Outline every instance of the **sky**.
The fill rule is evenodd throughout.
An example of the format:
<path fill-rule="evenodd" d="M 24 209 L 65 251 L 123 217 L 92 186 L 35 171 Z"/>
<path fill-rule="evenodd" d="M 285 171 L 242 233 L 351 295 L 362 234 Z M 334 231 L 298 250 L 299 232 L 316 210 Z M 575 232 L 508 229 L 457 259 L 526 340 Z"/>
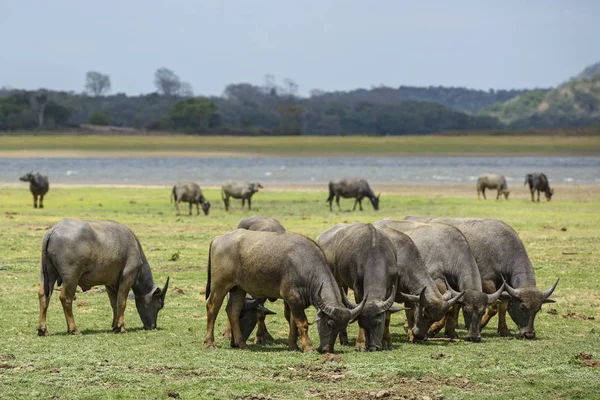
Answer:
<path fill-rule="evenodd" d="M 484 90 L 557 86 L 593 63 L 600 61 L 600 0 L 457 0 L 453 1 L 365 0 L 109 0 L 97 1 L 67 0 L 0 0 L 0 86 L 31 90 L 41 88 L 82 92 L 88 70 L 110 75 L 113 93 L 123 92 L 133 95 L 155 91 L 154 71 L 166 66 L 191 85 L 196 95 L 221 95 L 227 84 L 246 82 L 262 86 L 268 73 L 279 83 L 289 77 L 298 84 L 300 94 L 307 95 L 312 88 L 328 91 L 384 86 L 458 86 Z"/>

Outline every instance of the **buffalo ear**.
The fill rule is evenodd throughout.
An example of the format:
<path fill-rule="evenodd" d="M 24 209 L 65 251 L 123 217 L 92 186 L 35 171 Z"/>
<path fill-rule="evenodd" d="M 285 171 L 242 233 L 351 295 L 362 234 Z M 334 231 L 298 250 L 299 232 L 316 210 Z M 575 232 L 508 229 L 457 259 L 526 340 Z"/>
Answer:
<path fill-rule="evenodd" d="M 158 287 L 156 287 L 152 293 L 152 297 L 161 297 L 162 291 L 162 289 Z"/>
<path fill-rule="evenodd" d="M 391 313 L 393 313 L 398 312 L 402 310 L 409 309 L 401 306 L 396 305 L 392 305 L 387 311 Z"/>
<path fill-rule="evenodd" d="M 545 299 L 543 302 L 543 304 L 548 303 L 555 303 L 556 301 L 552 299 Z"/>

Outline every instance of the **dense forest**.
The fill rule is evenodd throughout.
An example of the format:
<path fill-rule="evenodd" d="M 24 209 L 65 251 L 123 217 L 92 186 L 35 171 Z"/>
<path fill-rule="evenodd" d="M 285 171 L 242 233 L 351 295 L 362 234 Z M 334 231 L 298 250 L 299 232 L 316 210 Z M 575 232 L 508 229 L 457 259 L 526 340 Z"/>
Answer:
<path fill-rule="evenodd" d="M 313 89 L 308 97 L 298 96 L 298 87 L 292 79 L 286 79 L 280 84 L 269 74 L 262 85 L 240 83 L 228 85 L 221 96 L 194 96 L 191 86 L 167 68 L 159 68 L 155 74 L 156 92 L 137 96 L 129 96 L 123 93 L 110 94 L 110 76 L 91 70 L 85 77 L 85 90 L 81 93 L 44 90 L 29 91 L 0 88 L 0 131 L 41 129 L 46 130 L 73 128 L 86 124 L 136 128 L 151 131 L 177 131 L 196 134 L 283 135 L 340 135 L 363 134 L 386 135 L 423 134 L 444 131 L 482 130 L 492 129 L 583 126 L 600 123 L 596 112 L 599 102 L 597 96 L 583 98 L 587 89 L 578 89 L 575 97 L 562 95 L 560 105 L 550 107 L 552 112 L 540 113 L 539 108 L 548 99 L 556 97 L 555 92 L 560 89 L 510 90 L 487 91 L 444 87 L 376 87 L 345 92 L 326 92 Z M 573 86 L 596 79 L 587 77 L 582 80 L 570 81 Z M 583 100 L 586 108 L 564 104 Z M 591 84 L 591 88 L 596 92 L 597 85 Z"/>

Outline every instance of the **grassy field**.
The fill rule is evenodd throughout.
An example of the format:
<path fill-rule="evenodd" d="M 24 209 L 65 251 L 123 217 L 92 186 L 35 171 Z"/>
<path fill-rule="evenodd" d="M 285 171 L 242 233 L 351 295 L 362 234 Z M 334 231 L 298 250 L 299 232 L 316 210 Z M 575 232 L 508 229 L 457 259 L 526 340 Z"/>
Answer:
<path fill-rule="evenodd" d="M 104 188 L 64 187 L 52 189 L 45 201 L 46 209 L 33 210 L 27 188 L 0 187 L 0 398 L 90 399 L 181 398 L 293 399 L 298 398 L 364 399 L 369 398 L 440 399 L 583 399 L 600 398 L 600 369 L 588 367 L 575 358 L 580 353 L 591 354 L 594 359 L 600 358 L 600 279 L 599 275 L 600 197 L 580 199 L 575 185 L 551 203 L 531 204 L 525 195 L 508 201 L 482 201 L 448 196 L 435 187 L 407 196 L 383 194 L 379 211 L 329 213 L 324 192 L 266 190 L 254 196 L 254 212 L 241 211 L 239 202 L 226 214 L 216 189 L 204 191 L 214 205 L 209 216 L 177 216 L 168 201 L 169 188 Z M 317 353 L 287 352 L 287 329 L 280 300 L 267 306 L 278 313 L 267 321 L 277 343 L 263 347 L 251 345 L 249 350 L 231 349 L 221 337 L 226 318 L 224 310 L 218 315 L 217 350 L 205 350 L 203 342 L 206 327 L 204 294 L 208 246 L 212 237 L 233 229 L 241 218 L 256 213 L 276 217 L 290 230 L 314 237 L 337 222 L 374 221 L 384 217 L 402 218 L 406 215 L 467 216 L 498 217 L 512 225 L 521 235 L 535 267 L 539 288 L 547 289 L 558 276 L 562 279 L 553 297 L 558 303 L 545 305 L 536 319 L 537 341 L 498 337 L 495 332 L 496 318 L 482 333 L 483 341 L 478 344 L 437 338 L 424 344 L 409 344 L 402 328 L 404 317 L 400 312 L 392 318 L 393 352 L 355 353 L 353 347 L 336 346 L 336 359 L 330 360 Z M 40 242 L 47 228 L 67 216 L 88 219 L 113 219 L 128 225 L 138 234 L 159 285 L 170 275 L 171 285 L 155 331 L 143 331 L 133 303 L 129 303 L 125 318 L 127 334 L 110 333 L 111 311 L 107 295 L 96 290 L 78 294 L 74 314 L 82 336 L 69 336 L 58 297 L 53 296 L 48 314 L 49 337 L 37 337 Z M 319 341 L 315 327 L 310 332 L 313 341 Z M 350 337 L 355 338 L 357 326 L 351 324 Z M 346 199 L 341 205 L 348 210 L 353 203 Z M 312 307 L 307 311 L 311 320 L 315 313 Z M 516 327 L 511 321 L 508 326 L 516 333 Z M 460 336 L 466 335 L 461 323 Z"/>
<path fill-rule="evenodd" d="M 411 136 L 381 137 L 358 136 L 336 137 L 297 136 L 293 137 L 238 137 L 165 135 L 161 136 L 126 136 L 106 135 L 68 136 L 52 135 L 28 136 L 0 136 L 0 156 L 22 156 L 24 151 L 41 156 L 87 155 L 91 152 L 122 154 L 159 155 L 198 153 L 219 155 L 224 154 L 339 155 L 366 154 L 393 155 L 572 155 L 600 155 L 600 136 L 582 136 L 578 137 L 548 136 L 506 137 L 500 136 Z"/>

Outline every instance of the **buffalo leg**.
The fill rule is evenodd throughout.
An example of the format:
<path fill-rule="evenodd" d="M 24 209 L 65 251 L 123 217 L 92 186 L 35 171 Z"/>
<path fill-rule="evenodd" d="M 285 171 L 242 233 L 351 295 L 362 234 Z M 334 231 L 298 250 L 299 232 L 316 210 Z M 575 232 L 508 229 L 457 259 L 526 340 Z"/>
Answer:
<path fill-rule="evenodd" d="M 508 300 L 501 300 L 498 309 L 498 333 L 503 337 L 510 336 L 510 332 L 507 326 L 506 319 Z"/>
<path fill-rule="evenodd" d="M 33 195 L 33 204 L 34 208 L 37 208 L 37 195 Z"/>
<path fill-rule="evenodd" d="M 445 336 L 453 340 L 458 336 L 456 332 L 456 328 L 458 327 L 458 318 L 460 307 L 455 306 L 451 307 L 449 311 L 446 316 L 445 332 Z"/>
<path fill-rule="evenodd" d="M 251 210 L 251 197 L 250 197 L 246 200 L 248 200 L 248 209 Z"/>
<path fill-rule="evenodd" d="M 106 291 L 108 295 L 113 312 L 113 319 L 111 327 L 114 331 L 116 329 L 117 325 L 117 315 L 118 317 L 117 308 L 117 292 L 114 287 L 106 285 Z"/>
<path fill-rule="evenodd" d="M 340 332 L 338 335 L 339 337 L 340 345 L 344 346 L 348 346 L 349 344 L 347 330 L 347 326 L 345 326 Z M 342 286 L 342 289 L 346 295 L 347 297 L 348 293 L 348 287 L 346 286 Z"/>
<path fill-rule="evenodd" d="M 382 349 L 385 350 L 391 350 L 393 349 L 392 344 L 390 331 L 391 313 L 392 312 L 386 311 L 386 317 L 384 330 L 382 342 Z"/>
<path fill-rule="evenodd" d="M 355 199 L 354 205 L 352 211 L 355 211 L 357 203 L 358 203 L 358 199 Z"/>
<path fill-rule="evenodd" d="M 270 333 L 268 332 L 265 321 L 266 315 L 260 314 L 257 325 L 257 330 L 254 342 L 256 344 L 263 344 L 272 343 L 274 340 Z"/>
<path fill-rule="evenodd" d="M 223 336 L 226 340 L 230 341 L 232 333 L 231 332 L 231 325 L 228 318 L 226 322 L 226 326 L 224 331 Z"/>
<path fill-rule="evenodd" d="M 427 336 L 433 337 L 434 336 L 444 327 L 447 321 L 447 315 L 445 315 L 442 319 L 433 323 L 430 327 L 427 333 Z"/>
<path fill-rule="evenodd" d="M 228 211 L 229 207 L 229 197 L 223 197 L 224 204 L 225 210 L 226 211 Z"/>
<path fill-rule="evenodd" d="M 38 330 L 38 336 L 48 336 L 47 324 L 46 321 L 47 311 L 52 293 L 54 285 L 54 281 L 52 281 L 50 287 L 50 291 L 47 299 L 44 293 L 44 286 L 42 282 L 39 288 L 38 293 L 40 308 L 40 317 L 39 315 L 40 322 Z"/>
<path fill-rule="evenodd" d="M 293 351 L 298 350 L 297 341 L 298 334 L 298 330 L 295 325 L 292 317 L 290 307 L 286 301 L 284 304 L 284 315 L 289 324 L 288 345 L 288 350 Z"/>
<path fill-rule="evenodd" d="M 479 201 L 480 199 L 481 192 L 479 188 L 477 190 L 477 197 Z"/>
<path fill-rule="evenodd" d="M 496 200 L 497 200 L 499 199 L 502 192 L 502 190 L 500 189 L 498 189 L 497 194 Z"/>
<path fill-rule="evenodd" d="M 481 193 L 482 195 L 484 200 L 486 199 L 485 190 L 485 188 L 483 188 L 481 189 Z"/>
<path fill-rule="evenodd" d="M 242 335 L 239 320 L 241 311 L 243 307 L 246 294 L 244 291 L 238 288 L 230 293 L 230 296 L 227 303 L 226 310 L 231 328 L 231 332 L 234 338 L 235 346 L 243 349 L 247 347 L 246 341 L 242 337 Z"/>
<path fill-rule="evenodd" d="M 340 196 L 338 195 L 336 195 L 336 203 L 338 207 L 338 210 L 341 211 L 340 200 Z"/>
<path fill-rule="evenodd" d="M 538 188 L 537 193 L 537 202 L 540 202 L 540 191 Z"/>
<path fill-rule="evenodd" d="M 180 214 L 179 204 L 180 200 L 178 198 L 175 202 L 176 210 L 176 215 L 179 216 Z"/>
<path fill-rule="evenodd" d="M 126 306 L 127 297 L 129 293 L 131 286 L 124 282 L 120 282 L 119 286 L 117 289 L 117 297 L 116 301 L 117 309 L 117 323 L 113 328 L 113 332 L 118 333 L 125 333 L 126 331 L 124 324 L 124 317 Z"/>
<path fill-rule="evenodd" d="M 43 203 L 43 201 L 44 195 L 40 195 L 39 202 L 39 208 L 44 208 Z M 538 194 L 538 198 L 539 200 L 539 196 Z"/>
<path fill-rule="evenodd" d="M 493 318 L 498 312 L 498 302 L 494 302 L 493 304 L 489 305 L 484 316 L 483 315 L 482 321 L 480 327 L 482 329 L 488 324 L 492 317 Z"/>
<path fill-rule="evenodd" d="M 193 205 L 191 201 L 189 204 L 189 211 L 188 215 L 190 216 L 192 215 L 192 211 Z"/>
<path fill-rule="evenodd" d="M 70 285 L 63 282 L 63 285 L 61 286 L 60 299 L 66 319 L 67 325 L 67 332 L 71 334 L 79 334 L 74 319 L 72 307 L 75 295 L 76 285 Z"/>
<path fill-rule="evenodd" d="M 199 215 L 199 210 L 200 206 L 199 208 L 199 203 L 196 203 L 197 215 Z"/>
<path fill-rule="evenodd" d="M 363 352 L 366 351 L 365 328 L 359 327 L 359 331 L 356 342 L 355 347 L 355 351 L 359 351 Z"/>
<path fill-rule="evenodd" d="M 362 204 L 362 198 L 358 199 L 356 200 L 358 200 L 359 208 L 360 211 L 363 211 Z"/>
<path fill-rule="evenodd" d="M 211 288 L 210 294 L 206 302 L 207 316 L 207 331 L 204 342 L 207 348 L 216 348 L 214 340 L 214 327 L 217 315 L 221 307 L 225 297 L 229 290 L 226 287 L 225 289 L 216 287 L 215 288 Z"/>

